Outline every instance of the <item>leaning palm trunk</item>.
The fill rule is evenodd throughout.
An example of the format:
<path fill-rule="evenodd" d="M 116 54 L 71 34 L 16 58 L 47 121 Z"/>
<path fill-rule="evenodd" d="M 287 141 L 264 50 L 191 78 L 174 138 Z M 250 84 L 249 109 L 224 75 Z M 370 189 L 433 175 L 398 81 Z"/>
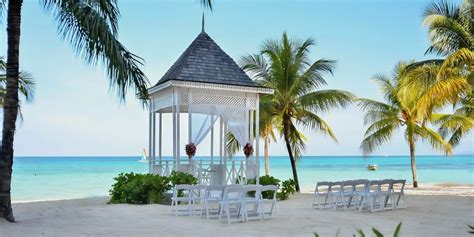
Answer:
<path fill-rule="evenodd" d="M 265 173 L 268 177 L 270 174 L 269 161 L 269 157 L 268 150 L 269 140 L 268 136 L 266 137 L 264 137 L 264 152 L 265 168 Z"/>
<path fill-rule="evenodd" d="M 2 144 L 0 155 L 0 216 L 11 222 L 15 222 L 11 206 L 11 182 L 13 159 L 13 149 L 14 135 L 16 127 L 16 122 L 18 114 L 18 110 L 19 64 L 19 53 L 20 31 L 22 0 L 10 0 L 8 3 L 7 28 L 8 40 L 8 45 L 6 71 L 6 93 L 4 99 L 4 103 L 3 112 L 4 116 L 3 121 Z"/>
<path fill-rule="evenodd" d="M 410 150 L 411 168 L 412 172 L 413 182 L 413 187 L 416 188 L 418 187 L 416 171 L 416 166 L 415 155 L 414 153 L 415 149 L 414 142 L 412 141 L 409 142 Z"/>
<path fill-rule="evenodd" d="M 296 186 L 296 191 L 299 192 L 300 192 L 300 188 L 298 178 L 296 166 L 295 158 L 294 158 L 291 146 L 289 135 L 289 131 L 288 126 L 286 122 L 284 122 L 283 127 L 284 131 L 283 132 L 286 145 L 292 168 L 293 178 L 295 182 Z"/>

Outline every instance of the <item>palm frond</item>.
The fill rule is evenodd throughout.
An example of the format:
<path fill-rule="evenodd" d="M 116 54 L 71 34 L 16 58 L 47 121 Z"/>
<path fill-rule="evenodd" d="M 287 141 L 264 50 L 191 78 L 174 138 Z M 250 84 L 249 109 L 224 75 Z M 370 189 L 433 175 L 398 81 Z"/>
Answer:
<path fill-rule="evenodd" d="M 393 135 L 396 130 L 397 126 L 393 124 L 390 124 L 386 126 L 381 128 L 374 132 L 364 138 L 360 146 L 360 148 L 365 156 L 372 153 L 378 148 L 385 143 L 387 143 Z"/>
<path fill-rule="evenodd" d="M 328 135 L 337 143 L 338 141 L 334 133 L 327 122 L 325 122 L 322 118 L 315 114 L 309 111 L 303 110 L 302 111 L 298 111 L 299 115 L 298 116 L 298 120 L 299 124 L 309 129 L 313 130 L 318 131 L 326 135 Z"/>
<path fill-rule="evenodd" d="M 460 6 L 457 4 L 444 0 L 439 0 L 441 1 L 433 2 L 427 6 L 423 15 L 424 19 L 422 24 L 429 27 L 429 36 L 431 45 L 424 54 L 435 53 L 439 55 L 447 55 L 461 48 L 465 47 L 473 50 L 474 41 L 472 35 L 472 11 L 472 4 L 469 2 Z"/>
<path fill-rule="evenodd" d="M 418 109 L 419 109 L 420 113 L 425 113 L 429 112 L 428 108 L 435 104 L 438 105 L 444 105 L 448 103 L 453 103 L 458 99 L 458 95 L 462 92 L 470 88 L 465 77 L 453 76 L 443 80 L 437 81 L 427 89 L 423 92 L 416 104 Z"/>
<path fill-rule="evenodd" d="M 426 141 L 435 149 L 439 151 L 442 151 L 446 153 L 446 155 L 451 155 L 452 153 L 452 146 L 446 141 L 443 138 L 440 134 L 433 130 L 425 126 L 415 126 L 415 134 L 417 134 L 422 140 Z"/>
<path fill-rule="evenodd" d="M 213 9 L 213 0 L 200 0 L 201 4 L 204 8 L 208 8 L 211 12 Z"/>
<path fill-rule="evenodd" d="M 339 107 L 344 108 L 351 104 L 355 96 L 351 93 L 346 91 L 338 90 L 320 90 L 312 92 L 303 95 L 299 97 L 298 102 L 306 109 L 308 109 L 314 112 L 317 111 L 326 112 L 333 108 Z"/>
<path fill-rule="evenodd" d="M 370 99 L 364 98 L 357 98 L 355 100 L 360 108 L 364 111 L 395 111 L 398 109 L 397 108 L 391 105 L 385 103 Z"/>
<path fill-rule="evenodd" d="M 302 75 L 296 78 L 294 82 L 290 88 L 289 94 L 296 94 L 300 95 L 305 93 L 319 88 L 324 85 L 328 85 L 324 78 L 324 74 L 328 73 L 332 75 L 336 62 L 333 60 L 319 59 L 306 69 Z"/>
<path fill-rule="evenodd" d="M 235 137 L 231 132 L 228 132 L 226 135 L 226 149 L 228 153 L 229 157 L 231 157 L 238 153 L 240 150 L 240 145 L 238 141 Z"/>
<path fill-rule="evenodd" d="M 438 133 L 444 138 L 448 138 L 449 136 L 448 143 L 453 147 L 458 145 L 462 137 L 466 136 L 471 130 L 474 126 L 474 118 L 458 114 L 444 114 L 440 115 L 434 116 L 433 121 L 434 124 L 439 125 Z"/>
<path fill-rule="evenodd" d="M 115 1 L 108 1 L 111 3 L 106 4 L 99 0 L 78 1 L 68 0 L 42 0 L 46 10 L 55 15 L 58 23 L 58 29 L 64 39 L 68 40 L 77 54 L 83 57 L 86 63 L 93 65 L 100 61 L 106 68 L 106 72 L 110 80 L 109 83 L 111 90 L 115 90 L 120 99 L 124 101 L 129 87 L 135 90 L 137 97 L 145 103 L 148 98 L 147 85 L 148 87 L 148 81 L 145 75 L 140 68 L 143 64 L 143 59 L 130 52 L 118 41 L 116 33 L 116 19 L 118 12 Z"/>
<path fill-rule="evenodd" d="M 258 83 L 265 86 L 268 83 L 269 71 L 268 65 L 265 58 L 262 55 L 258 54 L 251 54 L 249 55 L 243 56 L 239 62 L 239 64 L 244 71 L 254 80 Z"/>

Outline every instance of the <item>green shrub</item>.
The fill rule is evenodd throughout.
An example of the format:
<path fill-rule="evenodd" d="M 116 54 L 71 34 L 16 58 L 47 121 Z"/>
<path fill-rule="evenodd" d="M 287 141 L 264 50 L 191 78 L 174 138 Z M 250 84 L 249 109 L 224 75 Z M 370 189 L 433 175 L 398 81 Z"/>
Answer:
<path fill-rule="evenodd" d="M 400 232 L 401 226 L 402 223 L 400 222 L 397 226 L 393 234 L 393 237 L 398 237 L 400 236 Z M 372 231 L 376 237 L 384 237 L 384 236 L 380 231 L 375 228 L 372 228 Z M 357 229 L 358 236 L 361 237 L 366 237 L 365 233 L 360 229 Z M 320 237 L 319 234 L 315 233 L 314 234 L 315 237 Z M 356 235 L 354 234 L 353 236 L 355 237 Z M 338 234 L 335 235 L 338 236 Z"/>
<path fill-rule="evenodd" d="M 190 174 L 184 172 L 180 172 L 172 171 L 170 176 L 169 176 L 171 183 L 172 186 L 182 184 L 197 184 L 198 182 L 197 178 Z"/>
<path fill-rule="evenodd" d="M 296 182 L 292 179 L 288 179 L 290 180 L 283 181 L 281 184 L 280 188 L 280 192 L 277 193 L 277 198 L 280 200 L 286 200 L 289 198 L 290 194 L 294 194 L 296 191 Z"/>
<path fill-rule="evenodd" d="M 138 204 L 159 203 L 163 203 L 164 198 L 167 191 L 171 190 L 174 185 L 179 184 L 197 184 L 197 178 L 189 174 L 182 172 L 177 172 L 173 171 L 169 177 L 164 177 L 159 175 L 147 174 L 123 173 L 119 174 L 114 180 L 116 181 L 112 186 L 112 188 L 109 192 L 111 196 L 109 203 L 113 204 L 120 203 Z"/>
<path fill-rule="evenodd" d="M 291 194 L 294 194 L 296 190 L 296 183 L 294 180 L 290 179 L 285 181 L 281 181 L 273 176 L 266 175 L 260 177 L 259 182 L 260 185 L 276 185 L 280 187 L 280 191 L 276 193 L 279 200 L 287 200 Z M 236 180 L 244 180 L 243 184 L 256 184 L 256 178 L 248 179 L 237 177 L 239 178 Z M 274 191 L 266 191 L 262 193 L 263 198 L 268 199 L 272 198 L 274 194 Z M 254 192 L 249 192 L 249 196 L 254 196 Z M 237 181 L 237 185 L 239 182 Z"/>
<path fill-rule="evenodd" d="M 115 204 L 119 203 L 140 204 L 159 203 L 163 202 L 165 192 L 169 191 L 171 187 L 169 178 L 151 174 L 137 174 L 133 173 L 120 173 L 115 179 L 116 182 L 112 185 L 112 188 L 109 192 L 111 196 L 109 203 Z"/>

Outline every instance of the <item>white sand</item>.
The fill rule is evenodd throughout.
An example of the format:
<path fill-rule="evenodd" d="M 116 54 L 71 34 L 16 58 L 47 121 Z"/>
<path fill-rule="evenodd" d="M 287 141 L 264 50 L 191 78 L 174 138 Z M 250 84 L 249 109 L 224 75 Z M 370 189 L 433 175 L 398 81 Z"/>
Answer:
<path fill-rule="evenodd" d="M 474 224 L 474 196 L 449 196 L 407 195 L 408 209 L 402 210 L 373 213 L 361 213 L 350 211 L 315 210 L 310 208 L 311 194 L 297 194 L 287 201 L 278 202 L 276 215 L 274 219 L 262 221 L 252 221 L 248 223 L 218 224 L 216 220 L 207 220 L 196 217 L 181 216 L 177 217 L 171 215 L 169 206 L 159 205 L 106 205 L 107 198 L 93 198 L 72 200 L 25 203 L 13 204 L 17 223 L 10 223 L 0 220 L 0 236 L 179 236 L 312 236 L 315 231 L 324 236 L 335 236 L 339 229 L 341 236 L 352 236 L 356 228 L 360 227 L 368 232 L 371 226 L 375 226 L 385 233 L 391 234 L 398 222 L 402 221 L 402 236 L 467 236 L 467 224 Z"/>

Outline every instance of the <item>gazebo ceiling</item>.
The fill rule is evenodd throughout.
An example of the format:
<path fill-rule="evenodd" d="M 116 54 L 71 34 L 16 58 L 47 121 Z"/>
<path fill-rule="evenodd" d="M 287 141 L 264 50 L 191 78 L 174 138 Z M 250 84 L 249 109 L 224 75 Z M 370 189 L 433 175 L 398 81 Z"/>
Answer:
<path fill-rule="evenodd" d="M 235 62 L 231 57 L 227 54 L 214 42 L 210 36 L 203 31 L 196 38 L 178 59 L 158 82 L 155 87 L 169 81 L 174 81 L 195 82 L 226 85 L 250 87 L 260 87 L 257 83 L 251 80 L 248 76 Z"/>

